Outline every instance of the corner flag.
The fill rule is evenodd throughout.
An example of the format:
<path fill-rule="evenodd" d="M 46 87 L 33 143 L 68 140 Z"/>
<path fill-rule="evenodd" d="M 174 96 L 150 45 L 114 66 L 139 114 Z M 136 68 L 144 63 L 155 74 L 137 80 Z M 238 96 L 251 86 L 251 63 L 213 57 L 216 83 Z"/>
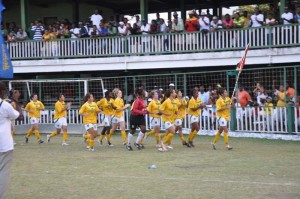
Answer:
<path fill-rule="evenodd" d="M 237 64 L 237 69 L 235 70 L 240 70 L 238 71 L 242 70 L 245 64 L 247 53 L 249 49 L 249 44 L 248 44 L 244 52 L 244 54 L 241 61 Z"/>
<path fill-rule="evenodd" d="M 0 78 L 13 78 L 13 68 L 12 63 L 10 59 L 7 47 L 1 34 L 0 36 L 0 61 L 1 59 L 0 66 Z M 2 12 L 5 8 L 2 3 L 2 0 L 0 0 L 0 22 L 2 22 Z"/>

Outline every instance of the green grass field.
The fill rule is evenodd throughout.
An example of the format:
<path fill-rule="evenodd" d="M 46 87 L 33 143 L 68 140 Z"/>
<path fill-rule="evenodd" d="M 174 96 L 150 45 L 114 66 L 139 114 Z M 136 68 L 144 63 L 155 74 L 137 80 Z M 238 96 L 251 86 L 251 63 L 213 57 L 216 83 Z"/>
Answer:
<path fill-rule="evenodd" d="M 155 146 L 153 137 L 148 138 L 144 149 L 140 151 L 136 150 L 129 152 L 123 147 L 120 135 L 113 135 L 112 140 L 115 147 L 109 149 L 106 145 L 100 148 L 97 144 L 94 152 L 87 151 L 81 137 L 71 136 L 69 140 L 70 146 L 61 147 L 61 136 L 54 137 L 50 143 L 45 143 L 41 145 L 36 144 L 34 136 L 30 138 L 29 144 L 24 144 L 23 136 L 15 136 L 16 143 L 9 193 L 9 199 L 48 199 L 52 198 L 57 199 L 82 198 L 88 199 L 125 198 L 149 198 L 153 199 L 166 198 L 201 198 L 205 199 L 218 198 L 253 198 L 257 199 L 278 198 L 286 199 L 295 198 L 300 198 L 300 143 L 293 141 L 237 138 L 230 138 L 230 143 L 235 148 L 231 151 L 224 150 L 222 137 L 218 143 L 216 151 L 212 150 L 210 144 L 212 137 L 204 136 L 197 137 L 195 141 L 196 147 L 192 148 L 183 147 L 177 136 L 173 138 L 174 149 L 164 153 L 158 152 Z M 148 169 L 148 165 L 156 164 L 157 169 Z"/>

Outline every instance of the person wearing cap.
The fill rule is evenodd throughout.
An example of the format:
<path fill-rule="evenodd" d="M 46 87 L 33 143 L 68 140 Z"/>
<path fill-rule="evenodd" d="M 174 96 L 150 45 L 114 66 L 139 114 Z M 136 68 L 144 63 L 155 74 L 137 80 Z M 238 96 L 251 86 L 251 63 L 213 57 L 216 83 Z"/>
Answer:
<path fill-rule="evenodd" d="M 213 31 L 211 32 L 219 30 L 223 28 L 222 25 L 222 21 L 217 18 L 219 17 L 215 16 L 211 19 L 213 20 L 210 22 L 210 31 Z"/>
<path fill-rule="evenodd" d="M 170 83 L 169 86 L 170 91 L 171 90 L 175 89 L 175 87 L 174 83 Z"/>
<path fill-rule="evenodd" d="M 120 22 L 119 23 L 118 32 L 118 36 L 126 36 L 127 34 L 127 27 L 126 27 L 124 22 L 122 21 Z"/>
<path fill-rule="evenodd" d="M 210 23 L 209 19 L 204 12 L 201 12 L 201 14 L 199 20 L 200 32 L 205 33 L 205 34 L 209 32 L 210 28 Z"/>
<path fill-rule="evenodd" d="M 148 24 L 146 19 L 143 19 L 142 21 L 142 25 L 139 32 L 143 35 L 142 40 L 143 52 L 148 52 L 149 50 L 149 46 L 150 38 L 146 36 L 149 35 L 151 26 Z"/>
<path fill-rule="evenodd" d="M 198 20 L 196 17 L 195 13 L 193 11 L 189 11 L 188 14 L 189 14 L 189 18 L 187 20 L 186 18 L 185 27 L 187 32 L 194 32 L 198 30 L 199 29 L 199 25 Z"/>

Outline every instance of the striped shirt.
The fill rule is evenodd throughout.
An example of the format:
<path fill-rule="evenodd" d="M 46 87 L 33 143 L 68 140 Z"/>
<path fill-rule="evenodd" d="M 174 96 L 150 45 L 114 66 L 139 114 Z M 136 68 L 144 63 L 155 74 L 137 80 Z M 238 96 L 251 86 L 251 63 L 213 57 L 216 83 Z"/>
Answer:
<path fill-rule="evenodd" d="M 42 26 L 33 26 L 31 30 L 31 32 L 32 30 L 34 34 L 33 37 L 34 40 L 41 40 L 43 36 L 44 27 Z"/>

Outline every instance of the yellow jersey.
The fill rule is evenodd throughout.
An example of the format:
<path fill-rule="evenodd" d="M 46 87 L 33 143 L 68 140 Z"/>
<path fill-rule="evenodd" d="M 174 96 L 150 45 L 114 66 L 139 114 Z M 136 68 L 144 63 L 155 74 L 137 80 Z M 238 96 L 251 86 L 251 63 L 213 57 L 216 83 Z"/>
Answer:
<path fill-rule="evenodd" d="M 187 107 L 187 102 L 183 97 L 180 101 L 177 97 L 174 101 L 175 105 L 176 104 L 178 108 L 178 114 L 175 115 L 175 119 L 184 119 L 185 115 L 186 105 Z"/>
<path fill-rule="evenodd" d="M 286 105 L 284 100 L 285 96 L 285 92 L 278 92 L 278 97 L 279 95 L 280 99 L 278 99 L 277 104 L 277 106 L 282 107 L 284 107 Z"/>
<path fill-rule="evenodd" d="M 94 102 L 90 103 L 86 102 L 86 103 L 82 105 L 79 111 L 79 114 L 88 114 L 88 115 L 83 117 L 83 123 L 86 124 L 96 124 L 97 122 L 97 114 L 98 116 L 97 111 L 98 113 L 99 109 L 96 103 Z"/>
<path fill-rule="evenodd" d="M 159 110 L 160 110 L 166 114 L 170 114 L 168 115 L 164 115 L 163 113 L 162 117 L 162 121 L 165 122 L 169 122 L 174 123 L 174 116 L 178 110 L 178 108 L 174 102 L 174 99 L 172 102 L 169 98 L 167 99 L 163 102 L 159 108 Z"/>
<path fill-rule="evenodd" d="M 264 112 L 265 110 L 265 114 L 270 115 L 272 114 L 273 107 L 273 103 L 266 103 L 265 105 Z"/>
<path fill-rule="evenodd" d="M 200 116 L 201 110 L 200 108 L 195 111 L 192 110 L 192 108 L 197 108 L 200 104 L 201 106 L 202 102 L 201 98 L 197 97 L 197 99 L 193 99 L 195 98 L 193 97 L 189 100 L 188 107 L 188 114 L 194 116 Z"/>
<path fill-rule="evenodd" d="M 117 98 L 112 102 L 114 103 L 112 103 L 115 108 L 117 109 L 124 108 L 124 100 L 121 98 Z M 114 114 L 114 116 L 119 118 L 122 117 L 124 114 L 124 110 L 118 111 L 119 110 L 114 110 L 113 116 Z"/>
<path fill-rule="evenodd" d="M 55 106 L 54 119 L 58 119 L 64 117 L 66 117 L 66 110 L 64 110 L 65 104 L 64 100 L 63 102 L 57 101 L 55 104 Z"/>
<path fill-rule="evenodd" d="M 223 108 L 226 108 L 226 106 L 231 104 L 231 99 L 228 97 L 225 98 L 225 101 L 224 99 L 220 97 L 216 102 L 216 116 L 221 117 L 228 121 L 229 121 L 230 117 L 230 109 L 226 109 L 221 111 L 218 111 Z"/>
<path fill-rule="evenodd" d="M 108 115 L 112 115 L 114 111 L 114 108 L 113 110 L 112 105 L 114 100 L 111 97 L 109 101 L 105 98 L 102 98 L 101 100 L 97 102 L 97 106 L 100 107 L 101 107 L 102 111 L 103 114 Z"/>
<path fill-rule="evenodd" d="M 40 110 L 44 110 L 45 108 L 42 102 L 38 101 L 34 102 L 32 101 L 30 102 L 26 105 L 25 110 L 26 111 L 29 112 L 29 119 L 30 118 L 34 117 L 36 118 L 40 118 Z M 33 111 L 31 112 L 28 111 Z"/>
<path fill-rule="evenodd" d="M 159 112 L 159 109 L 161 105 L 161 103 L 158 99 L 157 101 L 153 100 L 149 103 L 149 104 L 147 108 L 147 111 L 152 112 Z M 150 114 L 149 113 L 150 117 L 156 118 L 160 118 L 160 115 L 156 114 Z"/>

